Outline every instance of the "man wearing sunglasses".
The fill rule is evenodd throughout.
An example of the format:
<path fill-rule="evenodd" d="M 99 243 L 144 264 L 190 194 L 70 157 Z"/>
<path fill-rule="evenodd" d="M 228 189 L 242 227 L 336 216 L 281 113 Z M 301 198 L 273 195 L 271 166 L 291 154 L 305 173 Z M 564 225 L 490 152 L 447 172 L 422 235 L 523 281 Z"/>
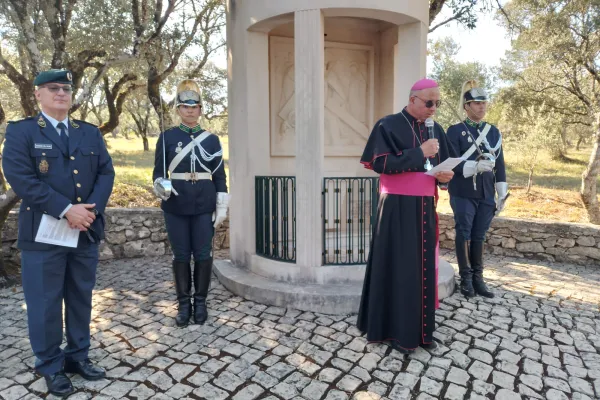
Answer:
<path fill-rule="evenodd" d="M 368 342 L 386 342 L 394 349 L 405 354 L 412 353 L 418 346 L 432 350 L 437 346 L 433 339 L 437 301 L 437 257 L 438 243 L 436 209 L 437 184 L 447 183 L 453 176 L 453 171 L 439 173 L 434 176 L 424 174 L 428 169 L 455 155 L 441 126 L 431 120 L 430 130 L 426 124 L 426 120 L 433 117 L 441 103 L 438 85 L 434 80 L 423 79 L 413 85 L 409 97 L 409 104 L 400 112 L 383 118 L 377 122 L 369 138 L 361 160 L 364 166 L 380 174 L 380 196 L 376 221 L 374 225 L 357 324 L 359 329 L 367 334 Z"/>
<path fill-rule="evenodd" d="M 89 380 L 97 380 L 105 377 L 104 370 L 92 364 L 88 357 L 92 303 L 92 293 L 95 283 L 99 241 L 104 238 L 104 211 L 113 187 L 114 169 L 99 129 L 93 125 L 69 118 L 68 114 L 72 103 L 72 76 L 68 70 L 48 70 L 40 73 L 34 80 L 36 98 L 42 111 L 36 116 L 9 123 L 7 128 L 2 160 L 5 176 L 12 188 L 22 200 L 19 215 L 18 246 L 21 250 L 22 281 L 27 309 L 30 344 L 36 357 L 35 370 L 45 378 L 49 393 L 61 397 L 67 396 L 75 390 L 65 372 L 76 373 Z M 48 218 L 59 220 L 65 218 L 70 227 L 80 231 L 76 248 L 38 242 L 36 236 L 41 220 Z M 63 300 L 65 305 L 66 348 L 61 349 L 63 334 Z"/>
<path fill-rule="evenodd" d="M 460 287 L 461 293 L 468 298 L 477 295 L 491 298 L 495 296 L 487 287 L 483 278 L 483 255 L 485 236 L 494 216 L 502 210 L 508 195 L 508 188 L 502 146 L 502 136 L 496 127 L 483 121 L 487 112 L 488 96 L 484 89 L 478 86 L 477 81 L 468 81 L 463 84 L 459 101 L 459 112 L 466 112 L 466 120 L 452 126 L 448 130 L 447 135 L 454 148 L 466 159 L 454 169 L 455 175 L 449 184 L 450 203 L 454 213 L 456 237 L 455 244 L 461 282 Z"/>

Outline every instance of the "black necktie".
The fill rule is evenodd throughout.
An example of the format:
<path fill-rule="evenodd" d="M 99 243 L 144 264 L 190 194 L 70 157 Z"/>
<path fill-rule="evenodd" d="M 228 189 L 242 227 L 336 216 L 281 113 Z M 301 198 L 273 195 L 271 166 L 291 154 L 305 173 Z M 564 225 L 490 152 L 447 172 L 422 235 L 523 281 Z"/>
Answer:
<path fill-rule="evenodd" d="M 64 145 L 67 152 L 68 154 L 69 152 L 69 141 L 68 136 L 66 131 L 66 127 L 63 122 L 59 122 L 61 123 L 58 123 L 57 128 L 58 128 L 60 133 L 60 137 Z"/>

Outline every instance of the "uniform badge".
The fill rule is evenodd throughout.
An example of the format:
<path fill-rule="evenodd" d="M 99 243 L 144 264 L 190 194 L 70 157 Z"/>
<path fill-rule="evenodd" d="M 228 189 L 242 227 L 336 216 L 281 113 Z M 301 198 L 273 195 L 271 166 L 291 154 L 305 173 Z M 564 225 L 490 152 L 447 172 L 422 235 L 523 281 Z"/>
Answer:
<path fill-rule="evenodd" d="M 182 147 L 181 147 L 183 143 L 182 142 L 178 142 L 177 148 L 175 150 L 176 153 L 178 153 L 182 151 Z"/>
<path fill-rule="evenodd" d="M 467 140 L 468 140 L 469 143 L 472 143 L 472 140 L 470 136 L 469 136 Z"/>
<path fill-rule="evenodd" d="M 70 120 L 71 126 L 76 129 L 79 128 L 79 125 L 77 124 L 72 120 Z"/>
<path fill-rule="evenodd" d="M 46 159 L 42 159 L 39 165 L 39 169 L 41 173 L 45 174 L 48 173 L 49 167 L 49 165 Z"/>
<path fill-rule="evenodd" d="M 47 127 L 46 126 L 46 123 L 42 116 L 40 116 L 38 120 L 38 125 L 43 128 Z"/>
<path fill-rule="evenodd" d="M 462 131 L 462 136 L 466 136 L 466 132 L 464 131 Z"/>

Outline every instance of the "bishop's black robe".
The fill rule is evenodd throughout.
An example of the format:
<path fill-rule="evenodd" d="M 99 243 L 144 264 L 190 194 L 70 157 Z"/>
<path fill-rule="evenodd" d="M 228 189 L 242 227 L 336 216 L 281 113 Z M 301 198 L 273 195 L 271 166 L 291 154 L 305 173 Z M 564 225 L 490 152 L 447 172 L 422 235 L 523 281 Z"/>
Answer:
<path fill-rule="evenodd" d="M 435 310 L 437 306 L 437 270 L 438 230 L 436 209 L 437 189 L 435 179 L 424 176 L 426 160 L 419 146 L 428 138 L 427 130 L 423 122 L 417 120 L 404 109 L 401 113 L 384 117 L 375 124 L 361 159 L 364 166 L 380 174 L 380 191 L 384 181 L 398 180 L 404 182 L 400 191 L 411 195 L 381 193 L 378 205 L 377 218 L 374 226 L 365 276 L 357 326 L 366 335 L 369 342 L 395 341 L 397 346 L 407 349 L 414 349 L 420 345 L 431 343 L 435 325 Z M 437 155 L 429 159 L 433 167 L 449 157 L 456 155 L 441 126 L 436 123 L 434 127 L 435 136 L 439 141 L 440 148 Z M 429 195 L 419 195 L 420 188 L 412 183 L 413 177 L 418 181 L 427 180 L 430 185 Z M 402 178 L 395 174 L 405 174 Z"/>

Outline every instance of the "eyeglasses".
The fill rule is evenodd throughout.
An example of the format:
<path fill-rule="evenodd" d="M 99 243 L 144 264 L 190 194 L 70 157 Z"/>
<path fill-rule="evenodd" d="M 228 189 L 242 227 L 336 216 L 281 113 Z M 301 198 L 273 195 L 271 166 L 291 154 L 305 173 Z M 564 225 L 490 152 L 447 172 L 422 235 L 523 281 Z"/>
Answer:
<path fill-rule="evenodd" d="M 442 102 L 441 100 L 435 100 L 437 101 L 429 100 L 424 100 L 417 96 L 415 96 L 415 97 L 424 102 L 426 108 L 432 108 L 435 104 L 436 108 L 439 108 L 441 106 Z"/>
<path fill-rule="evenodd" d="M 58 92 L 62 89 L 63 92 L 69 94 L 73 91 L 72 86 L 57 86 L 51 85 L 53 86 L 41 86 L 47 89 L 52 93 L 60 93 Z"/>

